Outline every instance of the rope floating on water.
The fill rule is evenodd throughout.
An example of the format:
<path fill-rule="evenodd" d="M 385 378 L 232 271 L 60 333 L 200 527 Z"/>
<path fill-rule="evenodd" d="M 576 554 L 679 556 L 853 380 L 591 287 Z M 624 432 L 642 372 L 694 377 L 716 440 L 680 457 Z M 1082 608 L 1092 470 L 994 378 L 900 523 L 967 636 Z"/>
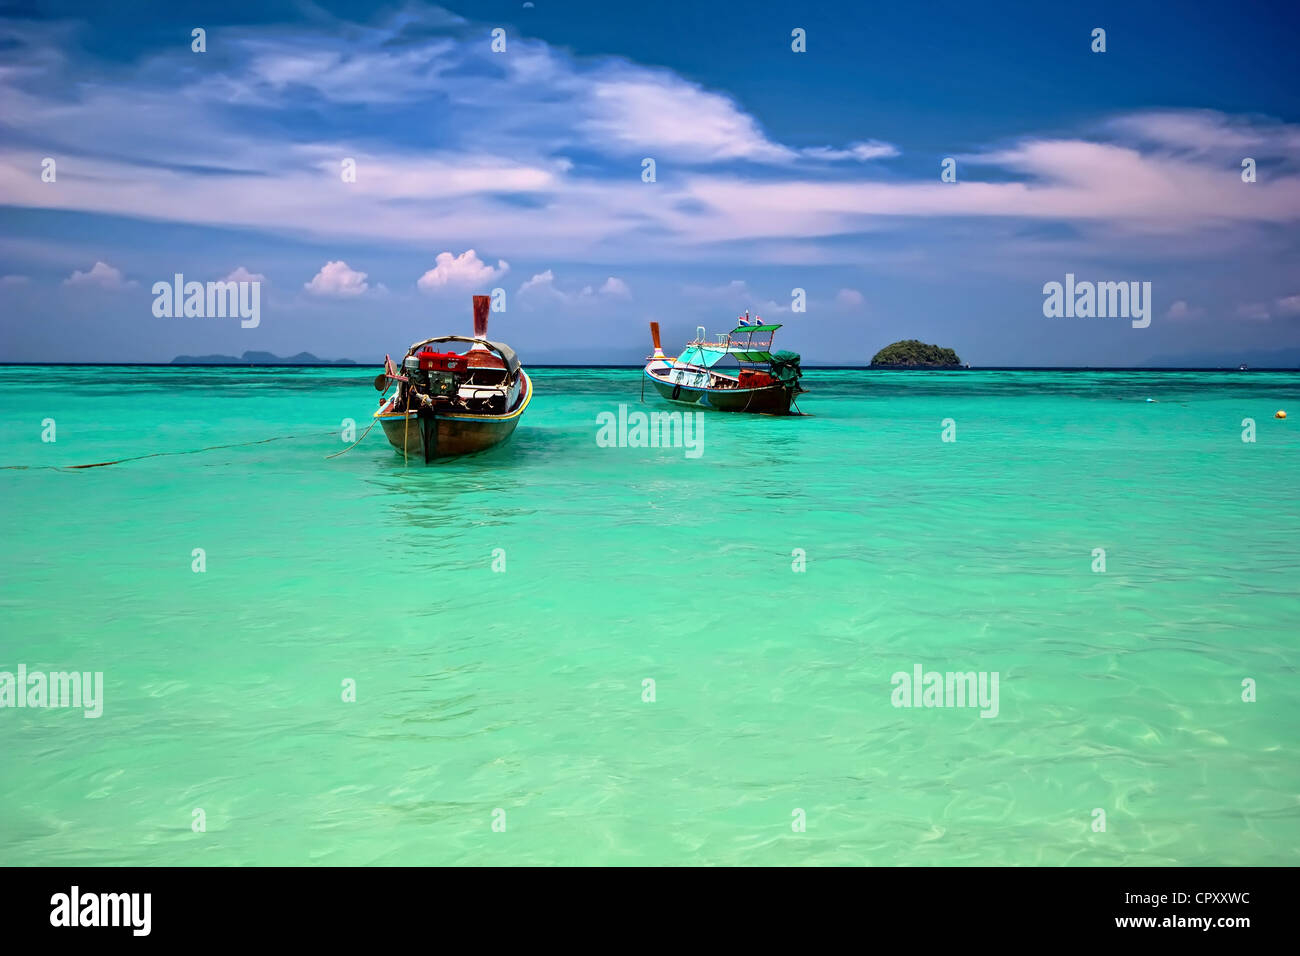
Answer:
<path fill-rule="evenodd" d="M 40 465 L 36 466 L 20 465 L 0 466 L 0 470 L 34 470 L 38 469 L 59 470 L 78 470 L 95 468 L 156 457 L 190 455 L 210 451 L 249 446 L 284 440 L 312 437 L 319 437 L 315 434 L 309 435 L 279 436 L 253 441 L 213 446 L 184 451 L 155 453 L 102 462 L 66 466 Z"/>
<path fill-rule="evenodd" d="M 353 444 L 339 452 L 325 456 L 326 460 L 339 456 L 356 447 L 366 436 L 378 421 L 378 419 L 374 419 L 371 423 L 358 439 Z"/>

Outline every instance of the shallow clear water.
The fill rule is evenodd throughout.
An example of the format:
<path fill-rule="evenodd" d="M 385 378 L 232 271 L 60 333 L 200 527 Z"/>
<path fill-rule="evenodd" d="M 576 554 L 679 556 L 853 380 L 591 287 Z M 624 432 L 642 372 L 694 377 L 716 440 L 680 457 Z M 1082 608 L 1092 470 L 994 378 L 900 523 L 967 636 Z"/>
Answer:
<path fill-rule="evenodd" d="M 103 717 L 68 709 L 0 709 L 0 863 L 975 864 L 1295 864 L 1300 861 L 1298 422 L 1272 419 L 1278 407 L 1300 416 L 1300 373 L 806 372 L 802 419 L 705 414 L 701 458 L 676 449 L 599 446 L 598 413 L 671 408 L 640 392 L 639 370 L 535 370 L 536 398 L 509 446 L 468 460 L 405 467 L 378 430 L 340 458 L 342 419 L 368 422 L 374 369 L 58 369 L 0 368 L 0 466 L 3 497 L 0 669 L 103 671 Z M 891 674 L 924 670 L 998 672 L 999 709 L 893 707 Z M 52 467 L 270 439 L 279 440 L 81 470 Z M 1257 442 L 1242 442 L 1242 419 L 1257 421 Z M 40 440 L 45 418 L 55 419 L 57 442 Z M 1257 702 L 1241 701 L 1245 678 L 1257 682 Z M 341 700 L 344 679 L 356 680 L 356 703 Z M 206 551 L 206 572 L 192 572 L 193 549 Z M 205 811 L 207 832 L 192 832 L 194 808 Z M 1094 548 L 1105 548 L 1106 572 L 1093 572 Z M 792 832 L 794 810 L 806 812 L 807 832 Z M 957 441 L 940 440 L 951 417 Z"/>

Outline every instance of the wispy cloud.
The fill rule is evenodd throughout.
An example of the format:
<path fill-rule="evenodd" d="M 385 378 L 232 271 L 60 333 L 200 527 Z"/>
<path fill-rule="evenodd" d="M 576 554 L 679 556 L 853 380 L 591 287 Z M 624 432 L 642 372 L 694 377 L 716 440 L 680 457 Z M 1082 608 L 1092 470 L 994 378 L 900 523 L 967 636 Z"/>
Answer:
<path fill-rule="evenodd" d="M 1269 157 L 1294 149 L 1300 126 L 1200 111 L 1141 113 L 1104 123 L 1094 139 L 1026 137 L 1007 146 L 962 157 L 962 181 L 947 185 L 930 169 L 923 178 L 880 178 L 863 161 L 899 155 L 899 147 L 874 139 L 803 149 L 774 140 L 738 100 L 670 72 L 611 58 L 578 58 L 536 40 L 513 39 L 507 55 L 493 56 L 482 36 L 461 37 L 454 17 L 434 13 L 425 31 L 409 31 L 410 19 L 355 30 L 347 42 L 309 27 L 290 36 L 271 28 L 232 28 L 223 38 L 225 58 L 197 72 L 182 50 L 117 70 L 114 84 L 79 82 L 82 60 L 59 53 L 66 36 L 30 24 L 7 27 L 13 65 L 0 74 L 0 103 L 25 138 L 0 146 L 0 203 L 394 244 L 458 239 L 506 255 L 581 262 L 611 243 L 643 260 L 695 260 L 703 246 L 778 238 L 790 243 L 906 226 L 909 220 L 977 218 L 1086 223 L 1122 234 L 1215 235 L 1224 227 L 1300 222 L 1300 175 L 1282 163 L 1250 185 L 1209 148 L 1217 135 Z M 325 109 L 309 136 L 295 129 L 299 115 L 321 103 L 384 109 L 391 121 L 377 130 L 348 109 Z M 58 184 L 39 182 L 40 159 L 52 152 L 61 158 Z M 660 161 L 658 182 L 640 181 L 642 156 Z M 356 182 L 343 182 L 339 165 L 349 157 L 356 162 Z M 205 143 L 203 166 L 195 166 L 193 142 Z"/>
<path fill-rule="evenodd" d="M 732 280 L 720 286 L 701 287 L 697 286 L 687 287 L 685 291 L 688 296 L 724 305 L 728 308 L 745 308 L 756 314 L 766 313 L 772 315 L 790 311 L 790 303 L 782 304 L 771 298 L 766 298 L 752 290 L 745 280 Z"/>
<path fill-rule="evenodd" d="M 1278 312 L 1283 315 L 1300 315 L 1300 294 L 1279 298 L 1275 304 Z"/>
<path fill-rule="evenodd" d="M 1265 118 L 1230 116 L 1215 110 L 1183 110 L 1143 111 L 1115 118 L 1109 122 L 1109 128 L 1127 140 L 1181 152 L 1197 154 L 1229 154 L 1246 155 L 1241 151 L 1252 151 L 1266 157 L 1291 157 L 1294 166 L 1296 152 L 1300 152 L 1300 127 Z"/>
<path fill-rule="evenodd" d="M 852 143 L 843 149 L 828 147 L 809 147 L 802 150 L 802 155 L 812 158 L 830 160 L 846 160 L 850 159 L 862 162 L 883 158 L 891 158 L 900 155 L 899 149 L 892 144 L 875 141 Z"/>
<path fill-rule="evenodd" d="M 749 160 L 756 162 L 789 162 L 796 152 L 767 138 L 754 118 L 744 112 L 727 96 L 709 92 L 668 72 L 629 66 L 597 72 L 581 102 L 584 114 L 577 127 L 588 143 L 616 154 L 673 157 L 689 161 Z"/>
<path fill-rule="evenodd" d="M 576 304 L 604 299 L 631 299 L 631 290 L 621 278 L 611 276 L 598 288 L 587 284 L 577 291 L 568 291 L 560 287 L 553 270 L 548 269 L 535 275 L 520 285 L 516 294 L 524 300 L 527 309 L 536 303 L 549 301 L 557 303 Z"/>

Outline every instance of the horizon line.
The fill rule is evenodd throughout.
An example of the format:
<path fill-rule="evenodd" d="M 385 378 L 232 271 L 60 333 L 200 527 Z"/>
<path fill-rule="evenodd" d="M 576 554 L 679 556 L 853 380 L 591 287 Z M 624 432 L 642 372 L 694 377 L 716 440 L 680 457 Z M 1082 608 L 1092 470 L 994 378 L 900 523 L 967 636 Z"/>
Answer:
<path fill-rule="evenodd" d="M 900 367 L 861 365 L 802 365 L 806 369 L 899 372 L 917 371 L 932 372 L 1002 371 L 1132 371 L 1177 372 L 1241 371 L 1258 372 L 1300 372 L 1300 367 L 1253 366 L 1245 369 L 1229 366 L 1034 366 L 1027 365 L 1005 366 L 929 367 L 924 366 Z M 0 368 L 79 367 L 106 368 L 252 368 L 279 369 L 310 368 L 359 369 L 382 366 L 381 362 L 367 363 L 342 360 L 333 362 L 280 364 L 276 363 L 219 363 L 211 362 L 189 363 L 161 362 L 0 362 Z M 618 369 L 637 370 L 645 368 L 640 364 L 608 364 L 580 363 L 576 364 L 526 363 L 526 368 L 543 369 Z"/>

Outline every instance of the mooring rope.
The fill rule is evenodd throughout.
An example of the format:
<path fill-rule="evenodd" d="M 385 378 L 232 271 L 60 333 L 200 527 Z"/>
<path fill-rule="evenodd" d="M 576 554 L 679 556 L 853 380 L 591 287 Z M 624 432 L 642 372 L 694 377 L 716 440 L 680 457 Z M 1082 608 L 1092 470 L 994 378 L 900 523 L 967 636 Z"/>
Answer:
<path fill-rule="evenodd" d="M 326 460 L 339 456 L 356 447 L 368 434 L 378 421 L 376 417 L 358 439 L 351 445 L 339 452 L 325 456 Z"/>
<path fill-rule="evenodd" d="M 253 441 L 213 446 L 184 451 L 155 453 L 102 462 L 66 466 L 44 465 L 16 465 L 0 466 L 0 470 L 74 470 L 94 468 L 156 457 L 190 455 L 208 451 L 250 446 L 277 441 L 320 436 L 315 433 L 306 435 L 279 436 Z"/>
<path fill-rule="evenodd" d="M 409 430 L 410 390 L 408 386 L 406 397 L 406 403 L 404 413 L 403 447 L 404 467 L 408 466 L 408 457 L 407 446 Z"/>

